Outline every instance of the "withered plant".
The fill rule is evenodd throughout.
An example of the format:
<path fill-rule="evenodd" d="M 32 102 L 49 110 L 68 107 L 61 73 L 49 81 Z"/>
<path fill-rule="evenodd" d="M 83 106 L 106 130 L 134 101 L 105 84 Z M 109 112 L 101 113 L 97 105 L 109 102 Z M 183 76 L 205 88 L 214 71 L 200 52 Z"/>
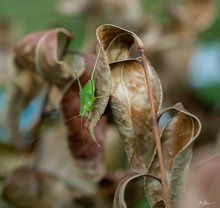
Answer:
<path fill-rule="evenodd" d="M 173 208 L 184 207 L 184 198 L 181 197 L 184 190 L 185 181 L 193 150 L 193 144 L 199 133 L 201 128 L 200 120 L 184 108 L 182 104 L 178 103 L 171 107 L 161 110 L 163 93 L 160 80 L 155 70 L 146 58 L 142 41 L 135 33 L 113 25 L 106 25 L 99 26 L 96 31 L 97 43 L 97 51 L 101 52 L 96 58 L 97 63 L 94 76 L 95 82 L 95 108 L 90 111 L 87 119 L 79 116 L 80 101 L 78 84 L 73 72 L 77 72 L 83 86 L 90 78 L 90 72 L 94 65 L 95 59 L 94 55 L 73 50 L 68 47 L 72 36 L 66 29 L 60 28 L 39 32 L 31 33 L 20 41 L 14 48 L 14 55 L 12 59 L 14 74 L 8 94 L 8 100 L 6 112 L 6 120 L 11 134 L 12 144 L 24 148 L 31 144 L 21 143 L 19 128 L 19 116 L 28 103 L 45 87 L 49 89 L 56 87 L 61 95 L 59 103 L 59 110 L 66 126 L 68 143 L 73 159 L 82 170 L 82 179 L 85 173 L 94 186 L 98 187 L 91 195 L 80 190 L 78 194 L 76 187 L 68 188 L 68 195 L 76 204 L 71 204 L 70 198 L 64 200 L 60 200 L 60 207 L 112 207 L 111 203 L 107 202 L 107 197 L 114 191 L 113 208 L 126 208 L 125 191 L 129 182 L 140 177 L 144 177 L 144 189 L 143 189 L 151 207 L 158 208 L 166 207 Z M 52 192 L 56 195 L 52 190 L 54 186 L 44 185 L 49 183 L 46 178 L 49 177 L 36 168 L 36 164 L 33 163 L 35 175 L 28 169 L 16 170 L 6 182 L 3 192 L 3 197 L 17 207 L 46 207 L 53 204 L 47 194 L 43 197 L 33 193 L 32 199 L 28 194 L 26 203 L 22 202 L 12 189 L 16 183 L 16 173 L 26 173 L 38 186 L 47 187 L 47 192 Z M 104 158 L 105 151 L 104 144 L 109 121 L 105 118 L 108 110 L 112 112 L 113 122 L 117 126 L 127 157 L 130 168 L 120 172 L 110 173 L 106 170 L 106 166 Z M 164 114 L 168 114 L 170 118 L 166 122 L 161 129 L 159 123 Z M 36 126 L 39 127 L 44 118 L 45 109 L 43 109 L 42 114 Z M 35 129 L 35 133 L 30 143 L 40 138 Z M 107 181 L 112 183 L 108 189 L 102 184 Z M 47 106 L 49 96 L 47 94 L 44 107 Z M 15 187 L 19 190 L 22 183 Z M 58 176 L 54 170 L 53 175 Z M 33 202 L 27 203 L 29 199 Z M 35 179 L 40 176 L 40 180 Z"/>

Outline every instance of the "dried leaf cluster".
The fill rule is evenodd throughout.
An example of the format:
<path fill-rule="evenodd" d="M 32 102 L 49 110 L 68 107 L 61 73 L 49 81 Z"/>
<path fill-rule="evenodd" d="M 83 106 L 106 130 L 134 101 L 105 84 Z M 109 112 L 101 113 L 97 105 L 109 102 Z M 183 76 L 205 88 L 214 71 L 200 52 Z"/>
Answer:
<path fill-rule="evenodd" d="M 143 43 L 135 33 L 113 25 L 101 25 L 96 31 L 97 43 L 97 64 L 95 70 L 95 85 L 96 93 L 95 108 L 91 110 L 87 119 L 79 117 L 79 110 L 80 102 L 78 85 L 72 71 L 76 71 L 80 76 L 80 82 L 84 85 L 90 78 L 90 71 L 93 67 L 94 59 L 92 55 L 75 52 L 67 49 L 71 36 L 68 31 L 62 28 L 40 32 L 30 34 L 18 43 L 14 50 L 14 56 L 12 60 L 14 68 L 14 76 L 9 94 L 8 107 L 6 111 L 6 116 L 14 141 L 19 140 L 18 118 L 22 110 L 41 89 L 43 85 L 56 86 L 62 95 L 60 102 L 60 107 L 67 130 L 67 137 L 70 151 L 76 163 L 99 189 L 95 191 L 95 198 L 89 199 L 98 207 L 102 207 L 106 196 L 100 195 L 103 190 L 101 185 L 109 176 L 104 163 L 104 155 L 105 131 L 108 126 L 107 119 L 103 115 L 108 106 L 112 113 L 114 123 L 118 128 L 128 160 L 132 170 L 121 175 L 127 175 L 118 183 L 120 177 L 111 177 L 112 188 L 115 192 L 113 208 L 127 208 L 124 198 L 126 187 L 129 182 L 140 177 L 145 177 L 144 188 L 147 199 L 152 207 L 166 207 L 161 185 L 161 175 L 153 131 L 153 126 L 149 94 L 145 76 L 143 62 L 148 59 L 140 57 L 139 49 L 143 47 Z M 188 111 L 179 103 L 160 112 L 162 103 L 163 93 L 159 77 L 153 67 L 147 62 L 150 82 L 153 93 L 153 104 L 156 110 L 159 123 L 164 114 L 169 114 L 171 117 L 160 131 L 160 135 L 165 171 L 168 182 L 170 196 L 172 207 L 180 207 L 183 200 L 181 197 L 184 189 L 185 179 L 192 155 L 193 144 L 199 133 L 201 128 L 200 120 Z M 43 176 L 36 170 L 37 175 L 33 175 L 32 170 L 22 170 L 30 177 L 34 177 L 33 184 L 39 176 L 38 186 L 46 187 L 48 183 L 54 183 L 51 178 L 44 182 L 48 176 Z M 17 196 L 8 189 L 15 179 L 12 175 L 13 180 L 6 183 L 5 189 L 6 197 L 11 203 L 16 203 Z M 79 69 L 74 66 L 75 56 L 80 56 L 86 64 L 79 73 Z M 60 207 L 69 207 L 74 206 L 69 204 L 62 198 Z M 16 205 L 23 208 L 28 206 L 24 205 Z M 67 188 L 61 185 L 61 190 Z M 73 193 L 72 198 L 78 198 Z M 72 192 L 68 189 L 68 196 Z M 39 199 L 43 203 L 44 199 Z"/>

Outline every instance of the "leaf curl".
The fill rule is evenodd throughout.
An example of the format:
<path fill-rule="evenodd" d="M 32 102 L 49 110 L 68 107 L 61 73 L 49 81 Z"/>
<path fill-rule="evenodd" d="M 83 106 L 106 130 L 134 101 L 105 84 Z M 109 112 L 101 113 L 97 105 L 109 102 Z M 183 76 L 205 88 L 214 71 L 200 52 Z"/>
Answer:
<path fill-rule="evenodd" d="M 32 33 L 23 38 L 22 40 L 17 43 L 14 49 L 14 62 L 17 69 L 30 71 L 39 75 L 43 78 L 49 83 L 55 84 L 57 87 L 62 88 L 65 86 L 67 80 L 71 79 L 71 72 L 70 67 L 67 62 L 63 61 L 63 54 L 67 43 L 71 40 L 72 36 L 66 29 L 62 28 L 56 28 L 54 29 L 37 32 Z"/>
<path fill-rule="evenodd" d="M 63 89 L 67 82 L 67 81 L 71 79 L 71 69 L 69 63 L 63 60 L 63 59 L 65 52 L 66 47 L 66 43 L 68 43 L 72 36 L 71 35 L 66 29 L 61 28 L 57 28 L 46 33 L 38 40 L 35 50 L 35 66 L 38 73 L 49 83 L 51 83 L 57 86 L 58 88 Z"/>
<path fill-rule="evenodd" d="M 97 143 L 97 139 L 95 136 L 94 129 L 98 122 L 104 112 L 109 100 L 110 93 L 111 87 L 110 68 L 106 60 L 106 56 L 102 47 L 103 46 L 98 46 L 98 50 L 97 48 L 98 54 L 96 60 L 94 76 L 95 82 L 95 94 L 96 98 L 94 104 L 95 108 L 89 112 L 89 115 L 86 124 L 87 127 L 93 140 Z"/>
<path fill-rule="evenodd" d="M 166 124 L 161 133 L 161 138 L 162 150 L 163 154 L 166 173 L 170 189 L 170 194 L 172 207 L 179 207 L 181 203 L 181 198 L 185 185 L 185 179 L 189 166 L 192 156 L 192 152 L 193 144 L 199 133 L 201 129 L 201 125 L 199 119 L 195 116 L 186 110 L 181 103 L 177 103 L 177 104 L 164 110 L 159 117 L 160 118 L 164 113 L 169 112 L 175 111 L 178 113 Z M 146 179 L 145 184 L 146 195 L 147 195 L 152 206 L 160 201 L 164 201 L 160 184 L 156 183 L 150 179 Z M 149 173 L 160 177 L 160 172 L 158 158 L 156 154 L 155 157 L 150 167 Z"/>
<path fill-rule="evenodd" d="M 112 74 L 111 108 L 113 113 L 114 120 L 119 129 L 120 134 L 122 139 L 127 153 L 128 159 L 132 167 L 137 170 L 147 170 L 150 164 L 155 151 L 155 144 L 154 139 L 152 135 L 152 131 L 151 108 L 147 91 L 147 88 L 144 76 L 144 70 L 140 62 L 136 60 L 128 60 L 111 64 Z M 153 87 L 155 104 L 157 110 L 159 109 L 162 101 L 162 94 L 161 85 L 158 77 L 154 69 L 149 65 L 151 83 Z"/>
<path fill-rule="evenodd" d="M 19 121 L 19 116 L 21 112 L 34 97 L 44 88 L 47 83 L 53 84 L 62 89 L 71 78 L 71 74 L 70 65 L 65 61 L 61 57 L 65 48 L 71 38 L 71 34 L 66 29 L 60 28 L 31 33 L 17 43 L 14 48 L 14 53 L 11 59 L 13 72 L 10 86 L 7 92 L 7 102 L 5 112 L 5 122 L 11 134 L 12 140 L 17 140 L 20 134 L 18 125 Z"/>
<path fill-rule="evenodd" d="M 115 192 L 113 206 L 113 208 L 127 208 L 126 201 L 125 203 L 124 197 L 126 188 L 129 182 L 131 182 L 131 181 L 141 177 L 147 177 L 151 178 L 160 182 L 160 179 L 152 175 L 144 173 L 132 173 L 122 179 L 119 183 Z"/>
<path fill-rule="evenodd" d="M 111 92 L 111 107 L 113 111 L 115 123 L 118 125 L 120 133 L 123 139 L 130 163 L 131 163 L 133 168 L 141 170 L 148 169 L 151 160 L 155 150 L 155 147 L 152 135 L 150 107 L 146 84 L 144 77 L 144 70 L 141 63 L 138 60 L 139 48 L 142 43 L 138 37 L 133 33 L 122 28 L 112 25 L 102 25 L 97 29 L 96 34 L 100 50 L 97 67 L 95 74 L 96 92 L 98 97 L 106 96 L 106 98 L 97 99 L 95 103 L 96 108 L 90 113 L 88 120 L 88 128 L 93 136 L 93 130 L 98 120 L 106 107 Z M 162 91 L 160 81 L 156 73 L 150 65 L 149 65 L 153 87 L 155 91 L 155 104 L 157 111 L 160 107 L 162 102 Z M 117 86 L 121 91 L 116 93 Z M 133 49 L 136 44 L 136 51 Z M 136 78 L 131 76 L 136 75 Z M 146 148 L 149 151 L 146 153 Z M 135 87 L 136 83 L 138 87 Z"/>
<path fill-rule="evenodd" d="M 96 32 L 96 36 L 98 41 L 97 50 L 97 62 L 94 75 L 95 79 L 96 96 L 97 98 L 95 102 L 96 108 L 91 111 L 88 117 L 87 124 L 88 128 L 93 139 L 96 141 L 94 134 L 94 129 L 98 121 L 102 115 L 108 103 L 111 91 L 111 73 L 109 64 L 117 61 L 129 59 L 130 55 L 132 46 L 137 38 L 139 42 L 139 40 L 135 34 L 129 31 L 123 29 L 114 25 L 106 24 L 97 28 Z"/>

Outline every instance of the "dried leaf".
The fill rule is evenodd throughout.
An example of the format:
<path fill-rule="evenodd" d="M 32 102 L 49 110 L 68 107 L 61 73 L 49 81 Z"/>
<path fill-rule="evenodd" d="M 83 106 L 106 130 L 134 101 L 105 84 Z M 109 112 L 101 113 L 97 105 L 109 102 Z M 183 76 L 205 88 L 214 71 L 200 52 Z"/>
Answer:
<path fill-rule="evenodd" d="M 22 111 L 39 92 L 45 85 L 44 81 L 38 76 L 29 71 L 22 71 L 18 70 L 13 76 L 13 78 L 6 92 L 6 102 L 4 106 L 4 121 L 7 128 L 9 132 L 10 138 L 13 143 L 17 143 L 17 141 L 20 137 L 19 121 L 19 117 Z"/>
<path fill-rule="evenodd" d="M 134 43 L 135 42 L 134 38 L 130 32 L 116 26 L 112 25 L 101 25 L 97 30 L 97 31 L 96 35 L 100 45 L 102 46 L 104 51 L 107 58 L 107 63 L 109 64 L 116 61 L 125 60 L 129 58 L 129 50 Z"/>
<path fill-rule="evenodd" d="M 103 201 L 105 206 L 102 206 L 108 208 L 106 207 L 112 208 L 113 206 L 113 200 L 114 194 L 118 184 L 122 178 L 123 179 L 126 175 L 127 176 L 132 173 L 131 172 L 122 170 L 117 170 L 119 171 L 114 171 L 112 172 L 108 171 L 103 179 L 99 182 L 98 186 L 98 190 L 95 196 L 96 199 Z"/>
<path fill-rule="evenodd" d="M 33 74 L 37 74 L 46 80 L 46 82 L 51 83 L 62 89 L 66 84 L 66 83 L 71 77 L 71 72 L 69 64 L 65 61 L 63 59 L 64 52 L 66 45 L 71 38 L 71 34 L 64 28 L 58 28 L 54 29 L 32 33 L 25 37 L 19 42 L 17 44 L 14 49 L 14 62 L 17 69 L 18 70 L 32 71 Z"/>
<path fill-rule="evenodd" d="M 79 117 L 80 106 L 79 87 L 77 82 L 73 81 L 66 89 L 63 96 L 61 103 L 65 123 L 68 129 L 68 140 L 70 149 L 73 156 L 80 164 L 84 169 L 88 173 L 92 176 L 96 178 L 96 180 L 102 178 L 104 171 L 104 158 L 103 139 L 105 131 L 106 121 L 104 116 L 101 120 L 100 119 L 95 129 L 94 135 L 96 135 L 99 146 L 94 142 L 85 125 L 86 119 L 80 116 Z M 81 76 L 80 81 L 82 87 L 90 78 L 90 66 L 88 65 Z"/>
<path fill-rule="evenodd" d="M 35 149 L 33 164 L 36 169 L 42 172 L 46 172 L 55 176 L 63 179 L 66 183 L 72 187 L 75 187 L 80 190 L 84 193 L 90 195 L 96 193 L 96 181 L 91 180 L 91 175 L 85 172 L 85 168 L 76 161 L 70 151 L 68 146 L 67 133 L 67 129 L 64 123 L 59 119 L 58 123 L 62 122 L 62 125 L 56 125 L 56 124 L 52 127 L 45 129 L 37 146 Z"/>
<path fill-rule="evenodd" d="M 91 136 L 97 144 L 97 140 L 95 136 L 94 129 L 97 124 L 97 123 L 104 112 L 109 100 L 110 92 L 111 88 L 110 69 L 110 68 L 106 60 L 106 56 L 102 47 L 103 46 L 99 46 L 98 50 L 98 54 L 97 56 L 94 76 L 95 82 L 95 94 L 96 98 L 94 104 L 95 108 L 89 112 L 89 114 L 88 118 L 86 122 L 86 126 L 87 126 Z"/>
<path fill-rule="evenodd" d="M 154 155 L 155 149 L 155 142 L 152 133 L 151 104 L 150 104 L 148 95 L 148 91 L 144 75 L 144 70 L 141 64 L 136 60 L 129 60 L 127 61 L 122 61 L 111 65 L 112 75 L 111 109 L 112 109 L 114 120 L 119 129 L 120 134 L 124 144 L 127 154 L 130 163 L 133 168 L 139 170 L 147 170 Z M 150 76 L 151 83 L 154 93 L 154 97 L 156 110 L 159 110 L 162 100 L 162 91 L 160 82 L 158 77 L 156 73 L 152 67 L 148 65 Z"/>
<path fill-rule="evenodd" d="M 0 176 L 2 176 L 9 172 L 15 168 L 25 164 L 25 163 L 22 157 L 21 158 L 21 154 L 25 154 L 27 159 L 27 160 L 31 161 L 32 157 L 32 154 L 27 154 L 27 152 L 20 150 L 19 151 L 16 147 L 1 143 L 0 144 Z M 26 162 L 27 164 L 27 161 Z"/>
<path fill-rule="evenodd" d="M 136 44 L 137 47 L 142 46 L 142 42 L 136 34 L 132 32 L 111 24 L 107 24 L 101 26 L 97 28 L 96 34 L 99 44 L 102 46 L 106 56 L 108 64 L 115 62 L 122 61 L 131 58 L 136 58 L 136 55 L 139 54 L 138 48 L 134 49 L 133 46 Z"/>
<path fill-rule="evenodd" d="M 185 110 L 181 103 L 178 103 L 172 107 L 166 109 L 161 115 L 167 112 L 176 111 L 177 113 L 167 124 L 162 131 L 161 136 L 161 141 L 165 167 L 168 181 L 170 189 L 170 195 L 171 199 L 172 207 L 179 207 L 181 202 L 181 198 L 185 185 L 185 181 L 190 161 L 192 156 L 192 152 L 193 144 L 199 133 L 201 128 L 200 120 L 197 117 Z M 145 187 L 147 196 L 149 200 L 151 205 L 163 200 L 163 195 L 161 189 L 161 185 L 149 179 L 146 179 Z M 155 157 L 150 167 L 149 173 L 154 175 L 160 178 L 160 171 L 159 162 L 156 154 Z"/>
<path fill-rule="evenodd" d="M 125 202 L 124 198 L 126 186 L 127 186 L 129 182 L 140 177 L 148 177 L 153 178 L 153 179 L 158 181 L 158 178 L 155 177 L 151 175 L 144 173 L 133 173 L 123 178 L 119 183 L 115 192 L 114 200 L 113 204 L 113 208 L 127 208 L 126 202 Z M 159 181 L 160 183 L 160 180 Z"/>
<path fill-rule="evenodd" d="M 45 87 L 46 83 L 51 83 L 55 85 L 61 89 L 66 85 L 67 81 L 71 79 L 71 72 L 69 64 L 65 61 L 61 60 L 60 58 L 64 52 L 66 45 L 71 37 L 70 33 L 67 30 L 60 28 L 50 30 L 32 33 L 28 35 L 18 42 L 14 48 L 14 55 L 11 60 L 13 65 L 12 67 L 13 71 L 11 82 L 9 88 L 7 92 L 7 100 L 5 112 L 5 122 L 11 134 L 12 140 L 16 141 L 19 137 L 20 134 L 18 125 L 19 121 L 19 116 L 21 112 L 34 97 Z"/>
<path fill-rule="evenodd" d="M 111 90 L 111 74 L 109 65 L 110 63 L 129 58 L 129 55 L 131 47 L 135 41 L 134 36 L 137 38 L 135 34 L 113 25 L 103 25 L 98 27 L 96 31 L 97 41 L 98 39 L 97 54 L 97 61 L 94 78 L 95 77 L 96 98 L 95 104 L 96 108 L 90 112 L 87 123 L 88 128 L 92 137 L 96 141 L 94 134 L 94 128 L 104 111 L 108 103 Z"/>
<path fill-rule="evenodd" d="M 96 107 L 91 113 L 88 120 L 88 126 L 92 135 L 94 127 L 104 110 L 107 104 L 109 93 L 111 90 L 111 108 L 113 109 L 114 119 L 116 123 L 119 127 L 120 133 L 124 141 L 129 160 L 133 167 L 140 170 L 147 169 L 152 158 L 155 148 L 154 142 L 151 133 L 151 129 L 150 120 L 151 122 L 150 106 L 148 100 L 147 88 L 144 77 L 144 71 L 142 65 L 136 60 L 131 60 L 132 57 L 137 57 L 139 47 L 143 46 L 141 40 L 133 33 L 113 25 L 101 25 L 96 32 L 100 50 L 100 55 L 96 58 L 100 61 L 97 67 L 95 75 L 96 91 L 98 97 L 107 96 L 106 100 L 102 102 L 103 98 L 102 98 L 95 103 Z M 153 69 L 149 66 L 152 79 L 153 88 L 155 91 L 155 101 L 156 109 L 159 109 L 162 101 L 162 92 L 159 79 Z M 146 155 L 146 145 L 151 147 Z M 110 76 L 109 64 L 111 66 L 112 76 Z M 136 42 L 136 52 L 133 47 L 133 46 Z M 136 95 L 140 95 L 140 97 L 133 99 Z M 136 80 L 132 76 L 136 73 Z M 116 93 L 117 87 L 120 89 Z M 97 76 L 98 73 L 103 76 Z M 143 102 L 140 102 L 144 96 Z M 134 87 L 137 83 L 138 87 Z M 143 125 L 143 121 L 147 126 Z M 140 138 L 136 141 L 136 137 Z M 98 112 L 95 117 L 95 112 Z M 139 90 L 139 94 L 136 90 Z M 102 103 L 102 106 L 98 102 Z M 124 71 L 122 76 L 122 71 Z"/>
<path fill-rule="evenodd" d="M 17 169 L 11 173 L 7 176 L 4 184 L 3 191 L 2 195 L 5 200 L 11 204 L 16 207 L 23 208 L 28 208 L 51 207 L 59 207 L 72 208 L 72 202 L 73 198 L 79 195 L 80 193 L 69 189 L 62 180 L 53 176 L 49 174 L 39 172 L 33 169 L 29 168 L 22 167 L 22 168 Z"/>

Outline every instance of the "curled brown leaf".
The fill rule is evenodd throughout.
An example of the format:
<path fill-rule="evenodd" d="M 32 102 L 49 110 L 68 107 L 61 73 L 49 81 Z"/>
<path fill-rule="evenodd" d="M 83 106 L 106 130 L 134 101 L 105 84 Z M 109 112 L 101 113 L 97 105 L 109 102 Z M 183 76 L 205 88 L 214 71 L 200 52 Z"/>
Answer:
<path fill-rule="evenodd" d="M 21 112 L 34 97 L 45 87 L 46 83 L 53 84 L 62 89 L 66 85 L 67 81 L 71 79 L 71 72 L 69 64 L 65 61 L 61 59 L 63 55 L 65 48 L 71 38 L 71 34 L 65 29 L 61 28 L 54 29 L 31 33 L 25 37 L 15 45 L 14 50 L 14 54 L 11 60 L 13 72 L 11 82 L 9 88 L 7 92 L 7 102 L 5 112 L 5 121 L 11 134 L 12 139 L 16 141 L 19 137 L 19 129 L 18 125 L 19 121 L 19 116 Z"/>
<path fill-rule="evenodd" d="M 88 125 L 91 134 L 97 122 L 104 110 L 111 92 L 111 107 L 113 111 L 115 123 L 116 123 L 123 139 L 130 163 L 131 163 L 133 168 L 141 170 L 147 169 L 154 153 L 155 147 L 152 136 L 150 107 L 147 88 L 144 76 L 144 70 L 141 63 L 136 60 L 138 60 L 139 48 L 142 43 L 138 37 L 133 33 L 122 28 L 112 25 L 102 25 L 97 29 L 96 33 L 98 41 L 99 55 L 97 58 L 98 62 L 95 74 L 96 91 L 97 95 L 101 99 L 97 99 L 95 104 L 96 108 L 89 114 Z M 155 105 L 157 110 L 159 109 L 162 101 L 162 93 L 160 81 L 156 73 L 150 65 L 149 65 L 153 90 L 155 90 Z M 103 96 L 108 98 L 104 100 Z M 136 51 L 134 48 L 136 43 Z"/>
<path fill-rule="evenodd" d="M 104 111 L 108 103 L 111 91 L 111 75 L 110 68 L 109 64 L 116 61 L 125 60 L 130 57 L 132 47 L 135 41 L 140 41 L 135 34 L 129 31 L 123 29 L 114 25 L 105 24 L 97 28 L 96 32 L 96 36 L 98 41 L 97 52 L 97 62 L 95 65 L 95 82 L 96 94 L 97 100 L 96 98 L 95 104 L 96 108 L 91 111 L 88 118 L 87 125 L 91 135 L 96 142 L 94 134 L 94 128 Z"/>
<path fill-rule="evenodd" d="M 66 29 L 62 28 L 56 28 L 54 29 L 37 32 L 32 33 L 23 38 L 20 42 L 17 43 L 14 49 L 14 61 L 16 68 L 21 70 L 32 71 L 33 74 L 37 74 L 47 81 L 49 83 L 55 84 L 57 87 L 62 88 L 66 85 L 66 82 L 71 78 L 71 73 L 70 66 L 66 62 L 62 60 L 64 51 L 67 43 L 72 37 L 70 33 Z"/>
<path fill-rule="evenodd" d="M 110 69 L 110 68 L 106 60 L 106 57 L 103 49 L 101 45 L 97 48 L 98 52 L 95 65 L 93 70 L 95 70 L 94 74 L 95 84 L 95 95 L 96 99 L 94 104 L 95 108 L 89 112 L 89 115 L 86 124 L 87 127 L 93 140 L 97 143 L 97 139 L 95 136 L 94 129 L 98 122 L 100 118 L 104 112 L 109 100 L 110 92 L 111 88 Z"/>
<path fill-rule="evenodd" d="M 152 178 L 152 179 L 157 181 L 160 182 L 160 179 L 152 175 L 144 173 L 132 173 L 122 179 L 119 183 L 115 192 L 114 200 L 113 204 L 113 208 L 127 208 L 127 207 L 126 203 L 124 199 L 126 187 L 127 187 L 128 183 L 135 179 L 142 177 L 147 177 Z"/>
<path fill-rule="evenodd" d="M 185 184 L 185 180 L 189 165 L 190 161 L 191 161 L 193 144 L 195 140 L 199 134 L 201 127 L 200 121 L 197 117 L 190 113 L 185 109 L 181 103 L 178 103 L 172 107 L 166 109 L 161 115 L 167 112 L 177 111 L 177 113 L 167 124 L 163 129 L 161 135 L 161 141 L 164 160 L 166 174 L 169 184 L 172 207 L 179 207 L 181 202 L 181 198 L 184 188 Z M 145 187 L 148 198 L 152 206 L 159 201 L 163 201 L 163 195 L 161 191 L 161 185 L 150 180 L 151 179 L 146 179 Z M 150 167 L 149 173 L 150 173 L 160 178 L 160 172 L 158 158 L 156 154 L 155 157 Z"/>
<path fill-rule="evenodd" d="M 150 164 L 155 151 L 155 143 L 152 133 L 151 107 L 149 100 L 146 83 L 144 76 L 144 70 L 142 64 L 136 60 L 129 60 L 127 61 L 123 61 L 112 64 L 111 63 L 112 77 L 111 108 L 113 113 L 114 120 L 119 129 L 120 134 L 122 138 L 127 154 L 130 163 L 133 168 L 139 170 L 147 170 Z M 153 68 L 149 65 L 150 76 L 151 82 L 154 92 L 155 106 L 157 110 L 159 109 L 162 101 L 162 94 L 161 85 L 158 77 L 156 73 Z"/>

